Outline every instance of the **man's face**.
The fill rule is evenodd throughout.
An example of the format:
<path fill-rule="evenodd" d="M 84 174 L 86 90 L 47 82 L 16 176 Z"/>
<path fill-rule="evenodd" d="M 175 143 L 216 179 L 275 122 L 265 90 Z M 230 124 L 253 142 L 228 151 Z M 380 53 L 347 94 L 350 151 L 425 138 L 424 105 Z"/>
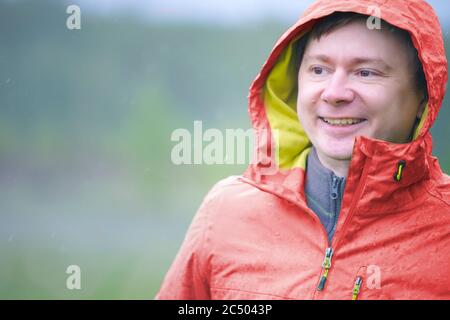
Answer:
<path fill-rule="evenodd" d="M 351 158 L 355 137 L 360 135 L 372 138 L 398 143 L 408 143 L 416 117 L 420 116 L 422 109 L 420 108 L 421 96 L 415 87 L 410 59 L 404 45 L 393 35 L 386 30 L 369 30 L 363 21 L 356 21 L 324 35 L 318 40 L 313 39 L 307 44 L 298 77 L 299 87 L 297 105 L 298 116 L 307 134 L 320 156 L 338 160 L 347 160 Z"/>

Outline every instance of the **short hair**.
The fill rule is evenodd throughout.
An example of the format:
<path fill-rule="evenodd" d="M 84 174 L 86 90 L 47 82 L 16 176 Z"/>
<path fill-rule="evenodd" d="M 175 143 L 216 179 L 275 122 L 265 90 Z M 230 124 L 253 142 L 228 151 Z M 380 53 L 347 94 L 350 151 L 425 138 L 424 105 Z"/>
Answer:
<path fill-rule="evenodd" d="M 337 29 L 347 25 L 355 21 L 367 21 L 369 16 L 352 12 L 336 12 L 319 20 L 306 35 L 302 37 L 298 44 L 299 48 L 298 52 L 300 56 L 299 62 L 301 63 L 306 46 L 311 39 L 318 40 L 324 35 L 326 35 Z M 426 78 L 423 69 L 422 64 L 419 59 L 417 51 L 413 44 L 410 36 L 407 31 L 394 26 L 383 20 L 381 20 L 381 28 L 385 29 L 399 39 L 406 49 L 410 59 L 410 61 L 414 74 L 416 89 L 420 92 L 424 92 L 424 100 L 428 100 L 428 95 Z"/>

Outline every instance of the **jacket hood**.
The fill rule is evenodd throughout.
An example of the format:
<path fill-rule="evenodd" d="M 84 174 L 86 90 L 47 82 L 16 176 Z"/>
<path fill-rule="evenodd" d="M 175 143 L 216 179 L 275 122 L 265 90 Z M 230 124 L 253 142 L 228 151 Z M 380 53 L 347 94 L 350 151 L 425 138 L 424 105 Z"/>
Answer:
<path fill-rule="evenodd" d="M 403 184 L 409 185 L 432 173 L 429 167 L 438 166 L 436 159 L 431 160 L 432 142 L 430 131 L 439 111 L 445 94 L 447 78 L 447 63 L 440 23 L 432 7 L 423 0 L 318 0 L 304 12 L 303 16 L 291 27 L 286 31 L 276 43 L 262 69 L 250 87 L 249 100 L 249 112 L 253 127 L 256 133 L 254 159 L 244 175 L 259 187 L 289 197 L 288 192 L 297 200 L 303 193 L 303 182 L 307 156 L 311 149 L 311 143 L 301 125 L 296 112 L 298 58 L 296 44 L 302 36 L 306 34 L 318 20 L 335 12 L 352 12 L 368 15 L 368 7 L 378 6 L 382 14 L 381 19 L 401 29 L 408 31 L 421 61 L 427 82 L 429 100 L 420 122 L 416 127 L 413 141 L 405 144 L 399 144 L 358 136 L 355 142 L 350 169 L 358 171 L 357 162 L 363 157 L 377 158 L 371 163 L 381 170 L 388 164 L 386 176 L 392 179 L 393 169 L 400 161 L 406 161 L 409 166 L 409 173 L 405 171 Z M 422 170 L 420 174 L 412 172 Z"/>

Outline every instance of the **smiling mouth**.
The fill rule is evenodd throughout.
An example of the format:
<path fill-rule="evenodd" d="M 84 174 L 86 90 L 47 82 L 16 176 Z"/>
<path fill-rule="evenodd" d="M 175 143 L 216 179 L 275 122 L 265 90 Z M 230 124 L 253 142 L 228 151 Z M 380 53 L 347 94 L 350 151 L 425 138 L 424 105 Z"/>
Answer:
<path fill-rule="evenodd" d="M 330 125 L 335 126 L 349 126 L 358 124 L 362 122 L 366 121 L 366 119 L 356 118 L 331 118 L 319 117 L 321 120 Z"/>

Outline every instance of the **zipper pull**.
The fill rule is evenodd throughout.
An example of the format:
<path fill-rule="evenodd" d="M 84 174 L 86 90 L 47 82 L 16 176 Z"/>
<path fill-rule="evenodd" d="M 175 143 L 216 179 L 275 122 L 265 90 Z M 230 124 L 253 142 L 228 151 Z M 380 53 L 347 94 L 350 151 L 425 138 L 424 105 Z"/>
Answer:
<path fill-rule="evenodd" d="M 362 285 L 362 277 L 360 276 L 359 275 L 356 279 L 353 290 L 352 300 L 357 300 L 357 298 L 359 294 L 361 285 Z"/>
<path fill-rule="evenodd" d="M 398 182 L 400 181 L 403 173 L 403 171 L 406 165 L 406 161 L 404 160 L 400 160 L 397 165 L 397 170 L 394 175 L 394 180 Z"/>
<path fill-rule="evenodd" d="M 328 277 L 329 270 L 331 267 L 331 262 L 333 254 L 333 249 L 330 247 L 326 249 L 325 256 L 324 260 L 322 264 L 323 272 L 320 281 L 318 285 L 317 290 L 321 291 L 324 289 L 326 281 Z"/>

